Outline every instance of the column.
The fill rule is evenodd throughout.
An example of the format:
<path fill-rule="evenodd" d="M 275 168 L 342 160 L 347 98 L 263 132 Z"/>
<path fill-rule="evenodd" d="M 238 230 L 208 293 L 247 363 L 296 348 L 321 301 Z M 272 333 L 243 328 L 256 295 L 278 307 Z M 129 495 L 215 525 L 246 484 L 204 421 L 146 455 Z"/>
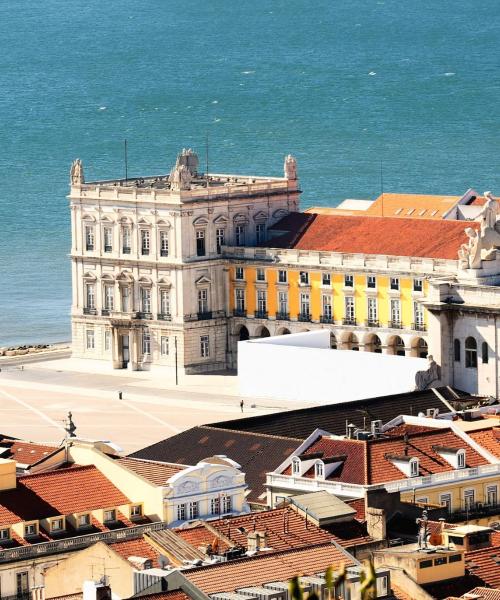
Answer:
<path fill-rule="evenodd" d="M 136 329 L 131 329 L 130 332 L 129 342 L 130 348 L 130 362 L 132 370 L 138 370 L 139 360 L 139 356 L 138 337 L 139 331 Z"/>
<path fill-rule="evenodd" d="M 119 339 L 119 330 L 115 327 L 111 327 L 112 337 L 112 363 L 114 369 L 118 369 L 122 367 L 122 357 L 120 356 Z"/>

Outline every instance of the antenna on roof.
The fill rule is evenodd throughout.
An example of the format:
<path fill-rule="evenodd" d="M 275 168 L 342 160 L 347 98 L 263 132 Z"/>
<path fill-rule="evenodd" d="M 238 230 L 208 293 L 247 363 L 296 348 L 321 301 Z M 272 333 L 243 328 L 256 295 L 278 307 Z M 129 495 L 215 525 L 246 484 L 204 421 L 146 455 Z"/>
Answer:
<path fill-rule="evenodd" d="M 207 189 L 209 186 L 209 139 L 209 135 L 207 130 L 206 135 L 205 145 L 206 161 L 206 179 Z"/>
<path fill-rule="evenodd" d="M 384 192 L 383 171 L 383 161 L 381 158 L 380 165 L 380 174 L 381 194 L 381 208 L 382 216 L 384 216 Z"/>
<path fill-rule="evenodd" d="M 128 178 L 128 156 L 127 139 L 125 139 L 124 142 L 124 153 L 125 173 L 125 182 L 127 182 Z"/>

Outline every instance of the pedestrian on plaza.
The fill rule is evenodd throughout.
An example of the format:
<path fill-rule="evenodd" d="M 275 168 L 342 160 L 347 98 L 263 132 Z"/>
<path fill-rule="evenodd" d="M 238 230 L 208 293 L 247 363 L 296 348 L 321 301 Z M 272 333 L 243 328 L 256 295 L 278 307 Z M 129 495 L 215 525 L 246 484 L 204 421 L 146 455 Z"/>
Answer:
<path fill-rule="evenodd" d="M 242 414 L 244 410 L 244 401 L 242 398 L 240 401 L 240 407 Z"/>
<path fill-rule="evenodd" d="M 122 391 L 118 391 L 118 396 L 119 400 L 122 400 L 123 395 Z"/>

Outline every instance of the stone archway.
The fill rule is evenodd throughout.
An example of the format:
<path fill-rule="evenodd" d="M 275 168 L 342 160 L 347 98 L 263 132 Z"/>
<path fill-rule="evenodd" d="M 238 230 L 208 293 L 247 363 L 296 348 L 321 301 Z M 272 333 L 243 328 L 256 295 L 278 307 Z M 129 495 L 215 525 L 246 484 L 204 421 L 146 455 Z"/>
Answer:
<path fill-rule="evenodd" d="M 242 325 L 237 333 L 239 341 L 245 341 L 250 339 L 249 331 L 248 330 L 246 326 Z"/>
<path fill-rule="evenodd" d="M 425 339 L 420 337 L 412 338 L 411 345 L 410 356 L 414 357 L 423 358 L 427 358 L 428 354 L 428 347 L 427 343 Z"/>
<path fill-rule="evenodd" d="M 403 340 L 400 336 L 396 335 L 389 338 L 387 346 L 387 353 L 392 355 L 405 356 L 406 354 L 405 349 L 405 345 Z"/>
<path fill-rule="evenodd" d="M 378 335 L 374 334 L 368 334 L 365 338 L 364 343 L 365 347 L 365 351 L 377 353 L 382 353 L 382 343 Z"/>
<path fill-rule="evenodd" d="M 261 338 L 265 338 L 270 337 L 270 333 L 266 326 L 261 326 L 256 330 L 255 337 Z"/>
<path fill-rule="evenodd" d="M 287 335 L 291 333 L 289 329 L 285 327 L 281 327 L 276 331 L 276 335 Z"/>

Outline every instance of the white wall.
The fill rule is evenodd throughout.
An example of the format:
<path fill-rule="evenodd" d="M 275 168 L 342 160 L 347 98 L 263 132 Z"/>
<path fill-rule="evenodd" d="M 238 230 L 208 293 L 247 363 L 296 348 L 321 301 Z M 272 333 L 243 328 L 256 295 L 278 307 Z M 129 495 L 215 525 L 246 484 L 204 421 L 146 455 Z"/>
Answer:
<path fill-rule="evenodd" d="M 319 403 L 337 403 L 391 394 L 413 391 L 415 387 L 415 373 L 428 368 L 428 361 L 424 359 L 344 350 L 331 350 L 329 346 L 329 331 L 325 330 L 244 341 L 238 343 L 238 376 L 241 395 L 295 401 Z"/>

